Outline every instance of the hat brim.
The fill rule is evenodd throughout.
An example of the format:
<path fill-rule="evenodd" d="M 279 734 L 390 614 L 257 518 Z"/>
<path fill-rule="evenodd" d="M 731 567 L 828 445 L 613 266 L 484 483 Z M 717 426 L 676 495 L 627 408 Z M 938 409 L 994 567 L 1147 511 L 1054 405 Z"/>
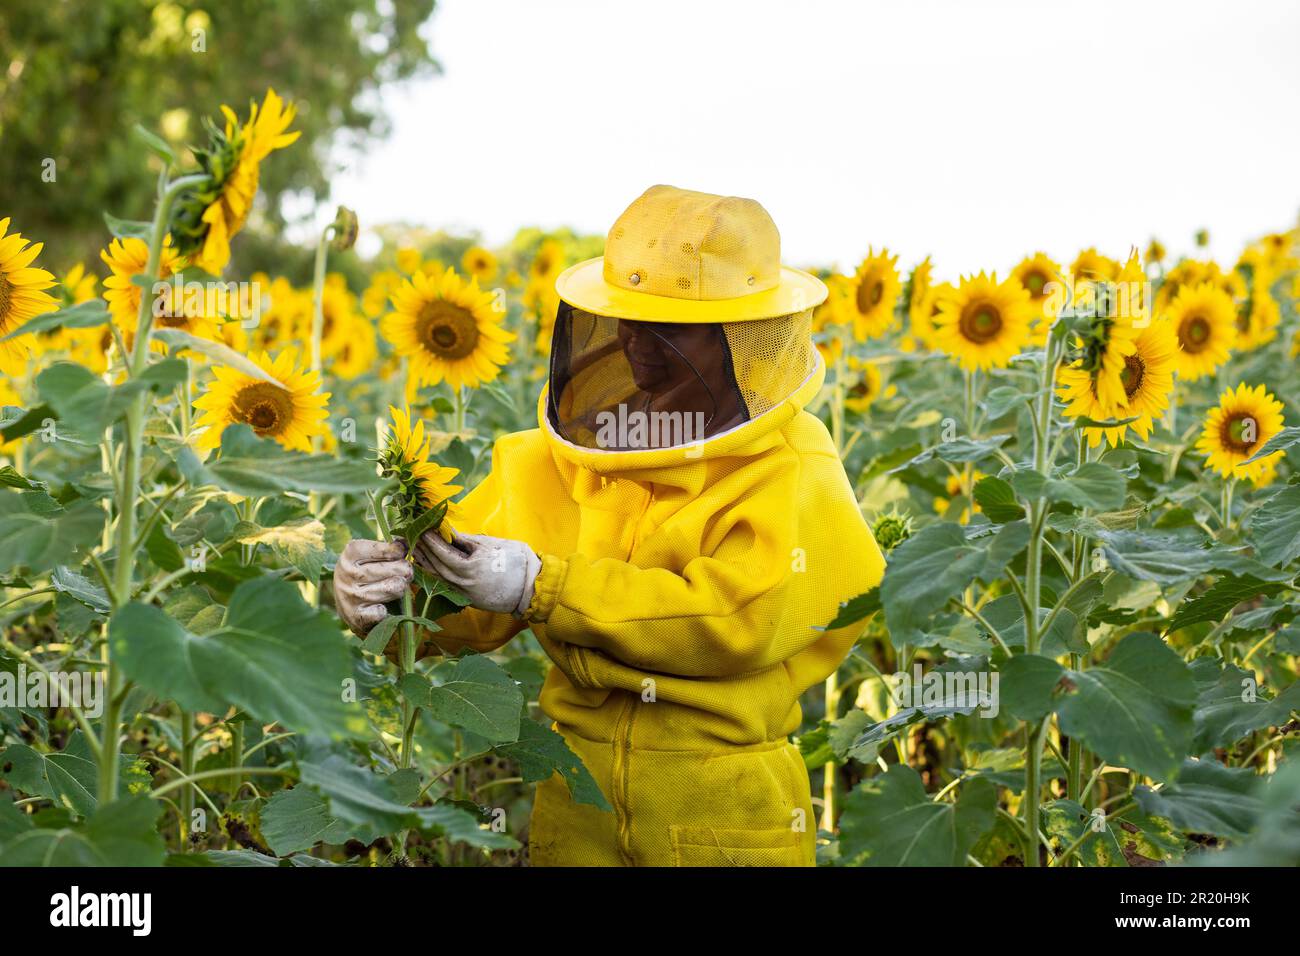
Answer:
<path fill-rule="evenodd" d="M 681 299 L 638 292 L 611 285 L 603 278 L 603 256 L 572 265 L 556 278 L 556 290 L 560 298 L 579 309 L 608 317 L 644 321 L 673 322 L 686 324 L 759 320 L 797 313 L 813 308 L 826 299 L 829 291 L 821 280 L 804 271 L 781 266 L 779 284 L 770 289 L 734 298 L 707 300 Z"/>

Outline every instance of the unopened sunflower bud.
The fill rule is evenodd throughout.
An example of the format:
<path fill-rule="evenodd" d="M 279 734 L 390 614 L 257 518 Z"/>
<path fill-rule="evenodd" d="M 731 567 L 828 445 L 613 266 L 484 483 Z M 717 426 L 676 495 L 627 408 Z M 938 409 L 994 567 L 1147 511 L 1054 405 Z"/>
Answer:
<path fill-rule="evenodd" d="M 331 245 L 334 251 L 341 252 L 350 249 L 355 243 L 357 238 L 359 225 L 356 213 L 347 207 L 340 205 L 337 210 L 335 219 L 332 224 L 333 234 Z"/>
<path fill-rule="evenodd" d="M 875 539 L 882 550 L 888 553 L 908 539 L 912 531 L 912 520 L 910 515 L 900 514 L 893 510 L 878 517 L 872 529 Z"/>

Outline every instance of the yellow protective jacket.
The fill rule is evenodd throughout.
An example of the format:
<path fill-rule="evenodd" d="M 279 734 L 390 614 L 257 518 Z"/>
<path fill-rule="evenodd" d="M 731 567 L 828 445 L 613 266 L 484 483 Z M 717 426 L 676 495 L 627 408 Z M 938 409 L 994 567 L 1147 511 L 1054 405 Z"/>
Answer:
<path fill-rule="evenodd" d="M 458 528 L 527 542 L 543 559 L 527 621 L 553 662 L 539 705 L 594 776 L 615 811 L 574 804 L 558 774 L 538 787 L 530 825 L 530 860 L 535 865 L 812 865 L 816 830 L 806 768 L 787 736 L 801 724 L 800 694 L 829 675 L 845 657 L 863 625 L 825 631 L 842 602 L 878 584 L 885 565 L 824 425 L 802 408 L 821 387 L 825 368 L 818 369 L 781 405 L 704 443 L 692 458 L 680 448 L 613 452 L 579 447 L 560 438 L 547 422 L 545 393 L 539 403 L 539 428 L 504 436 L 495 443 L 490 475 L 463 499 Z M 471 609 L 441 620 L 435 643 L 445 651 L 497 649 L 526 625 L 508 615 Z"/>

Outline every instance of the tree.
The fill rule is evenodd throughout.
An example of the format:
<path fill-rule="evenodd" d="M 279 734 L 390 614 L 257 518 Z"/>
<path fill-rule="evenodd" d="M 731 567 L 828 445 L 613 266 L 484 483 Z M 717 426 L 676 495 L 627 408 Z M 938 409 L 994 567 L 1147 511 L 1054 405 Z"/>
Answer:
<path fill-rule="evenodd" d="M 47 243 L 46 262 L 58 268 L 94 256 L 106 239 L 101 210 L 126 218 L 142 218 L 150 206 L 153 188 L 141 170 L 158 163 L 129 131 L 136 122 L 154 130 L 178 148 L 205 140 L 202 124 L 224 102 L 242 115 L 270 86 L 299 105 L 295 128 L 303 131 L 292 162 L 267 164 L 262 185 L 266 220 L 278 226 L 282 198 L 291 192 L 321 203 L 329 197 L 330 145 L 355 147 L 388 131 L 379 91 L 382 85 L 439 69 L 421 29 L 433 11 L 435 0 L 175 0 L 6 0 L 0 34 L 0 217 L 13 216 L 15 229 Z"/>

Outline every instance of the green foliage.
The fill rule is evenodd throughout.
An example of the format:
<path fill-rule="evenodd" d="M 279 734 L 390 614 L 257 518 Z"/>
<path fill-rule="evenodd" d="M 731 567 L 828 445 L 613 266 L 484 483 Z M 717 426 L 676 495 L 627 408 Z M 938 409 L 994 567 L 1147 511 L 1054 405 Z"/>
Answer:
<path fill-rule="evenodd" d="M 0 37 L 0 62 L 8 65 L 4 97 L 0 97 L 0 180 L 7 183 L 5 215 L 12 215 L 24 232 L 48 242 L 59 268 L 94 259 L 102 245 L 102 208 L 126 217 L 142 217 L 150 207 L 155 183 L 143 171 L 150 156 L 200 143 L 203 133 L 195 104 L 228 104 L 245 119 L 250 100 L 261 99 L 267 87 L 303 104 L 294 127 L 303 131 L 292 163 L 265 167 L 260 178 L 269 221 L 278 222 L 281 197 L 292 190 L 325 201 L 332 172 L 327 146 L 344 139 L 356 144 L 387 132 L 387 119 L 376 91 L 384 84 L 437 70 L 424 27 L 434 8 L 434 0 L 416 0 L 384 6 L 369 0 L 323 0 L 306 5 L 290 0 L 176 0 L 102 0 L 56 4 L 9 0 Z M 154 128 L 160 116 L 164 144 L 126 133 L 133 122 Z M 57 180 L 41 180 L 46 158 L 54 160 Z"/>

